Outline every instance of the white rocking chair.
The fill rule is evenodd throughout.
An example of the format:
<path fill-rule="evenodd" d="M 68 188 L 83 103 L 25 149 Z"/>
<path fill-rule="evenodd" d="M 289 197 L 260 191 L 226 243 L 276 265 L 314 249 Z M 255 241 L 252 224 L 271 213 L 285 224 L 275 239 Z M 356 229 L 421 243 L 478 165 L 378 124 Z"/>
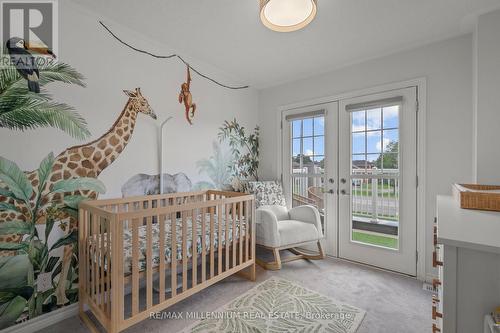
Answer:
<path fill-rule="evenodd" d="M 270 262 L 264 262 L 263 260 L 256 258 L 256 263 L 268 270 L 277 270 L 281 269 L 282 263 L 301 259 L 316 260 L 323 259 L 325 256 L 320 241 L 323 237 L 320 216 L 318 210 L 314 207 L 309 205 L 296 207 L 289 210 L 286 206 L 282 192 L 281 185 L 277 182 L 249 182 L 250 192 L 255 195 L 258 208 L 256 212 L 256 243 L 260 246 L 272 250 L 274 257 L 274 261 Z M 298 250 L 297 247 L 305 245 L 315 241 L 318 248 L 318 253 L 311 253 Z M 282 260 L 279 251 L 287 249 L 296 255 Z"/>

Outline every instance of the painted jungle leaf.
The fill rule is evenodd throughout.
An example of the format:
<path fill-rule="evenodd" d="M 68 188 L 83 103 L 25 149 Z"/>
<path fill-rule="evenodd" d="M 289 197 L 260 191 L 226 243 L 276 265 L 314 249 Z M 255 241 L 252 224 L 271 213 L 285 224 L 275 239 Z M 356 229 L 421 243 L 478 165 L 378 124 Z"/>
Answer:
<path fill-rule="evenodd" d="M 19 200 L 13 193 L 5 188 L 1 187 L 0 188 L 0 196 L 2 196 L 14 199 L 15 200 Z"/>
<path fill-rule="evenodd" d="M 17 256 L 0 257 L 0 290 L 13 289 L 23 287 L 29 285 L 28 280 L 28 276 L 32 268 L 28 256 L 24 255 L 15 255 Z"/>
<path fill-rule="evenodd" d="M 19 211 L 17 207 L 15 205 L 8 203 L 4 202 L 0 202 L 0 211 L 12 211 L 17 212 Z"/>
<path fill-rule="evenodd" d="M 50 257 L 47 265 L 45 269 L 45 272 L 52 272 L 55 266 L 58 262 L 60 258 L 61 257 Z"/>
<path fill-rule="evenodd" d="M 47 218 L 45 228 L 45 240 L 48 240 L 51 232 L 54 225 L 55 221 L 53 217 L 49 217 L 51 218 Z"/>
<path fill-rule="evenodd" d="M 73 209 L 78 209 L 80 202 L 85 201 L 83 200 L 88 200 L 88 198 L 80 195 L 70 195 L 64 197 L 64 204 L 69 207 Z"/>
<path fill-rule="evenodd" d="M 4 235 L 13 234 L 20 235 L 27 234 L 31 233 L 32 227 L 30 224 L 22 221 L 10 221 L 8 222 L 0 223 L 0 235 Z"/>
<path fill-rule="evenodd" d="M 85 119 L 82 116 L 75 112 L 73 108 L 63 103 L 54 102 L 51 95 L 42 89 L 41 93 L 33 93 L 28 91 L 25 81 L 17 71 L 14 66 L 3 66 L 0 69 L 0 127 L 19 130 L 32 129 L 42 127 L 53 127 L 61 129 L 73 137 L 80 139 L 84 139 L 90 135 Z M 51 82 L 61 82 L 83 86 L 83 76 L 70 66 L 62 63 L 49 63 L 39 67 L 40 76 L 39 82 L 42 87 Z"/>
<path fill-rule="evenodd" d="M 22 199 L 26 204 L 29 204 L 31 196 L 33 192 L 31 184 L 27 178 L 24 172 L 13 162 L 5 158 L 0 157 L 0 180 L 4 182 L 8 187 L 11 192 L 18 198 Z"/>
<path fill-rule="evenodd" d="M 38 170 L 39 185 L 38 189 L 39 193 L 42 193 L 45 187 L 45 185 L 52 171 L 53 166 L 54 162 L 54 156 L 52 152 L 40 163 Z"/>
<path fill-rule="evenodd" d="M 10 289 L 6 289 L 0 290 L 0 304 L 8 302 L 17 296 L 20 296 L 27 300 L 31 297 L 34 291 L 34 288 L 30 286 L 22 286 L 24 287 Z"/>
<path fill-rule="evenodd" d="M 26 306 L 27 302 L 22 296 L 17 296 L 5 304 L 0 305 L 0 329 L 2 329 L 12 325 L 22 313 Z"/>
<path fill-rule="evenodd" d="M 17 243 L 1 242 L 0 243 L 0 250 L 12 250 L 10 251 L 17 250 L 26 250 L 29 246 L 29 244 L 24 242 Z"/>
<path fill-rule="evenodd" d="M 78 232 L 77 230 L 73 230 L 71 233 L 61 238 L 53 244 L 54 245 L 50 248 L 50 252 L 51 251 L 62 246 L 73 244 L 77 242 L 78 238 Z"/>
<path fill-rule="evenodd" d="M 101 193 L 105 193 L 105 187 L 103 183 L 99 180 L 94 178 L 82 177 L 83 178 L 69 179 L 65 180 L 61 180 L 55 183 L 52 187 L 51 192 L 55 193 L 59 193 L 72 192 L 80 190 L 89 190 L 95 192 Z"/>

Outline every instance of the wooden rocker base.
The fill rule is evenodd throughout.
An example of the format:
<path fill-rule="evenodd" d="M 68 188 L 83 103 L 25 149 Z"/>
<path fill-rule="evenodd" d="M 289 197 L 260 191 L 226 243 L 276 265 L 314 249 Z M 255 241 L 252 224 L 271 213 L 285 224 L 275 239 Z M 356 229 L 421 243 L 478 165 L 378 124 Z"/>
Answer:
<path fill-rule="evenodd" d="M 295 248 L 289 248 L 288 250 L 296 256 L 289 257 L 282 260 L 279 252 L 281 248 L 272 248 L 264 247 L 273 250 L 274 261 L 270 262 L 266 262 L 256 257 L 256 263 L 260 266 L 267 270 L 280 270 L 283 263 L 289 262 L 301 259 L 312 260 L 317 260 L 324 259 L 325 255 L 322 248 L 321 244 L 318 240 L 317 245 L 318 249 L 318 253 L 313 253 L 301 251 Z"/>

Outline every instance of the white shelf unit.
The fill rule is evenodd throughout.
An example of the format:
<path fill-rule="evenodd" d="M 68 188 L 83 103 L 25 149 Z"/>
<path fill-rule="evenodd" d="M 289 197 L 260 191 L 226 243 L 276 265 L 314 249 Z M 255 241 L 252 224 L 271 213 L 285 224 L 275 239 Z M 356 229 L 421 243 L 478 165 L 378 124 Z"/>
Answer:
<path fill-rule="evenodd" d="M 439 269 L 439 278 L 436 282 L 438 292 L 437 301 L 433 302 L 434 332 L 449 333 L 463 333 L 480 332 L 484 330 L 484 316 L 500 304 L 500 213 L 461 209 L 455 199 L 450 196 L 437 196 L 437 243 L 434 263 Z"/>

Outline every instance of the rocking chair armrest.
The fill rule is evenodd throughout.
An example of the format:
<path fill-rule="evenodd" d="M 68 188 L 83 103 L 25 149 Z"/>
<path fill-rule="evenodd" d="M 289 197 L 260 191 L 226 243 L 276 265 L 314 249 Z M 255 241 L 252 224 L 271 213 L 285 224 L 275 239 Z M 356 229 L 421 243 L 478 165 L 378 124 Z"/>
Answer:
<path fill-rule="evenodd" d="M 278 220 L 276 216 L 273 211 L 268 209 L 262 208 L 258 208 L 256 211 L 256 223 L 258 243 L 266 243 L 262 245 L 277 246 L 279 243 Z"/>
<path fill-rule="evenodd" d="M 320 237 L 323 237 L 322 231 L 321 220 L 319 212 L 317 208 L 313 206 L 309 205 L 303 205 L 305 206 L 300 206 L 293 208 L 289 211 L 290 219 L 303 222 L 310 223 L 316 226 Z"/>

